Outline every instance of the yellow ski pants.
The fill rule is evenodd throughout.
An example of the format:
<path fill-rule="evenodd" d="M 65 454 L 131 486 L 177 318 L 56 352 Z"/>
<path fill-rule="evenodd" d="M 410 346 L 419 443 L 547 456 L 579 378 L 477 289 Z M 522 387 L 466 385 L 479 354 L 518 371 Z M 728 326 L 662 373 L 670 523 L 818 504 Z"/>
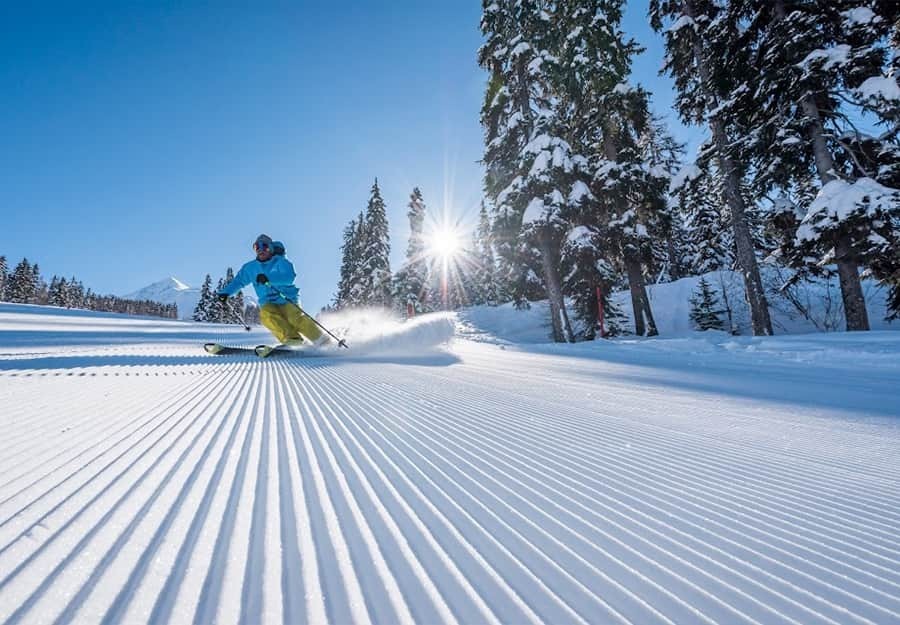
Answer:
<path fill-rule="evenodd" d="M 281 304 L 268 303 L 263 305 L 260 311 L 260 319 L 262 324 L 269 329 L 280 343 L 285 343 L 289 341 L 304 338 L 310 342 L 314 342 L 321 337 L 322 333 L 312 319 L 301 311 L 299 307 L 291 303 Z"/>

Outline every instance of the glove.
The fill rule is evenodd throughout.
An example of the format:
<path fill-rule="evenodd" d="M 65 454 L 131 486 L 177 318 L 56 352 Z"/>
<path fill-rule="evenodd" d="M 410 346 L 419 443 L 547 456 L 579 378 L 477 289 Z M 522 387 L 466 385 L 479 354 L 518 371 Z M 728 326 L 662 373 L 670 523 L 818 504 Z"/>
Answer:
<path fill-rule="evenodd" d="M 267 284 L 269 281 L 266 275 L 262 273 L 259 273 L 256 278 L 256 282 L 259 284 Z"/>
<path fill-rule="evenodd" d="M 228 296 L 228 295 L 223 293 L 219 293 L 218 295 L 217 293 L 217 299 L 223 304 L 227 302 Z"/>

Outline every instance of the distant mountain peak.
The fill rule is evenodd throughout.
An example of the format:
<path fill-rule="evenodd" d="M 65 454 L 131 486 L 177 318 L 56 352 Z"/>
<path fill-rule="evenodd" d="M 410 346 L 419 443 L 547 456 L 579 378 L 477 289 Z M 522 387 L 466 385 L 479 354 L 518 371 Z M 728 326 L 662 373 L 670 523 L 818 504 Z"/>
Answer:
<path fill-rule="evenodd" d="M 183 291 L 192 289 L 191 287 L 180 280 L 177 277 L 172 276 L 162 279 L 142 288 L 138 292 L 162 292 L 168 290 Z"/>
<path fill-rule="evenodd" d="M 199 289 L 193 288 L 174 276 L 170 276 L 155 282 L 143 288 L 123 296 L 127 299 L 154 301 L 165 304 L 176 304 L 178 308 L 178 314 L 180 318 L 190 317 L 199 298 Z"/>
<path fill-rule="evenodd" d="M 191 288 L 190 286 L 184 283 L 175 277 L 170 277 L 169 279 L 174 286 L 175 289 L 180 291 L 187 290 Z"/>

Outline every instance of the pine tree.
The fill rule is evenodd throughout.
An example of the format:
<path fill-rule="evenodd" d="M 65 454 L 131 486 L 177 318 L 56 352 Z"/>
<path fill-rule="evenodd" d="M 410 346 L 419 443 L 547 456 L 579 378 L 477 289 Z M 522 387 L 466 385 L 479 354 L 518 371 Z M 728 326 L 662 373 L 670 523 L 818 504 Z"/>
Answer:
<path fill-rule="evenodd" d="M 356 220 L 351 220 L 343 232 L 343 242 L 341 248 L 342 260 L 339 275 L 339 281 L 333 302 L 334 306 L 338 310 L 351 305 L 352 281 L 356 273 L 358 243 L 357 238 L 357 231 L 358 225 Z"/>
<path fill-rule="evenodd" d="M 721 178 L 711 171 L 711 167 L 701 168 L 692 165 L 673 190 L 684 225 L 686 237 L 685 246 L 685 261 L 689 272 L 694 275 L 698 275 L 725 268 L 730 268 L 734 262 L 733 233 L 728 224 L 727 208 L 724 198 Z"/>
<path fill-rule="evenodd" d="M 641 158 L 647 171 L 647 184 L 645 194 L 650 200 L 647 205 L 654 210 L 644 212 L 648 219 L 647 227 L 650 240 L 650 257 L 647 269 L 657 283 L 675 281 L 687 274 L 686 257 L 686 233 L 683 221 L 676 202 L 671 197 L 672 182 L 681 171 L 684 152 L 684 145 L 677 142 L 669 131 L 665 122 L 654 114 L 638 137 Z"/>
<path fill-rule="evenodd" d="M 48 304 L 51 306 L 62 307 L 66 307 L 67 299 L 67 293 L 66 293 L 68 286 L 66 280 L 55 275 L 53 275 L 48 290 Z"/>
<path fill-rule="evenodd" d="M 646 289 L 644 270 L 653 264 L 652 232 L 662 229 L 660 215 L 666 211 L 665 192 L 669 183 L 663 157 L 668 139 L 649 112 L 649 95 L 643 88 L 627 84 L 632 56 L 642 51 L 639 45 L 620 31 L 623 1 L 589 2 L 585 0 L 573 0 L 561 4 L 565 9 L 563 20 L 571 34 L 566 38 L 568 99 L 572 102 L 576 113 L 573 117 L 573 144 L 589 158 L 579 182 L 591 192 L 572 190 L 582 198 L 578 223 L 589 227 L 604 240 L 600 246 L 626 272 L 634 310 L 635 329 L 638 334 L 656 335 L 657 331 Z"/>
<path fill-rule="evenodd" d="M 599 246 L 604 238 L 598 232 L 585 226 L 579 226 L 569 233 L 564 251 L 564 263 L 569 269 L 564 282 L 567 292 L 571 293 L 575 315 L 580 322 L 581 329 L 576 336 L 580 340 L 593 340 L 601 336 L 599 322 L 599 307 L 603 308 L 603 337 L 621 335 L 624 318 L 621 310 L 615 305 L 610 296 L 616 283 L 616 273 L 611 265 L 604 259 Z M 600 300 L 598 304 L 598 290 Z"/>
<path fill-rule="evenodd" d="M 772 327 L 766 298 L 748 221 L 744 185 L 746 146 L 734 137 L 748 128 L 735 125 L 741 120 L 742 112 L 738 108 L 747 104 L 743 96 L 754 88 L 744 82 L 752 75 L 749 54 L 742 33 L 741 24 L 727 18 L 722 4 L 713 0 L 650 0 L 651 23 L 655 30 L 665 33 L 667 54 L 665 70 L 674 78 L 678 94 L 676 102 L 681 118 L 685 123 L 710 126 L 713 141 L 701 155 L 702 163 L 714 158 L 722 178 L 725 199 L 729 209 L 736 251 L 736 259 L 745 281 L 745 292 L 751 313 L 751 323 L 754 335 L 772 335 Z"/>
<path fill-rule="evenodd" d="M 77 308 L 81 309 L 86 308 L 86 299 L 84 285 L 73 276 L 72 276 L 68 283 L 67 296 L 67 305 L 72 308 Z"/>
<path fill-rule="evenodd" d="M 214 295 L 219 292 L 224 288 L 226 281 L 224 278 L 220 278 L 217 283 L 215 290 L 211 294 L 211 300 L 209 310 L 209 321 L 222 324 L 231 322 L 231 316 L 233 312 L 228 302 L 222 302 Z"/>
<path fill-rule="evenodd" d="M 211 274 L 207 274 L 201 287 L 200 296 L 192 316 L 192 320 L 200 322 L 207 322 L 211 321 L 211 314 L 213 298 Z"/>
<path fill-rule="evenodd" d="M 420 189 L 416 186 L 411 193 L 408 214 L 410 232 L 405 261 L 402 267 L 395 274 L 393 292 L 396 303 L 405 312 L 407 307 L 411 306 L 416 314 L 430 310 L 432 302 L 428 301 L 428 261 L 426 254 L 424 236 L 424 228 L 426 208 Z"/>
<path fill-rule="evenodd" d="M 32 267 L 32 278 L 34 289 L 29 301 L 31 303 L 35 304 L 46 305 L 48 301 L 48 285 L 41 275 L 39 267 L 36 262 Z"/>
<path fill-rule="evenodd" d="M 720 306 L 717 295 L 706 279 L 702 276 L 698 284 L 699 292 L 695 291 L 690 298 L 691 307 L 690 318 L 697 329 L 703 331 L 712 329 L 717 330 L 724 330 L 724 321 L 719 317 L 723 312 Z"/>
<path fill-rule="evenodd" d="M 482 201 L 479 216 L 479 222 L 474 235 L 473 248 L 471 255 L 474 265 L 471 272 L 472 278 L 472 302 L 476 304 L 486 304 L 494 306 L 501 302 L 501 288 L 498 283 L 496 261 L 493 244 L 492 226 L 485 203 Z"/>
<path fill-rule="evenodd" d="M 368 243 L 368 231 L 364 212 L 361 212 L 356 222 L 356 231 L 354 235 L 354 243 L 352 261 L 352 271 L 350 281 L 350 289 L 348 301 L 351 306 L 363 306 L 368 305 L 369 297 L 369 277 L 366 265 L 366 254 Z"/>
<path fill-rule="evenodd" d="M 6 301 L 7 296 L 6 294 L 9 277 L 8 270 L 7 261 L 5 256 L 0 256 L 0 301 Z"/>
<path fill-rule="evenodd" d="M 511 275 L 517 298 L 522 298 L 529 274 L 539 274 L 549 303 L 554 341 L 572 341 L 572 332 L 564 302 L 560 274 L 561 250 L 567 230 L 568 191 L 571 186 L 575 156 L 564 136 L 564 114 L 554 81 L 558 59 L 554 52 L 559 44 L 559 33 L 550 14 L 540 0 L 518 0 L 513 3 L 484 3 L 482 29 L 487 41 L 479 52 L 479 64 L 491 74 L 481 117 L 485 133 L 485 189 L 498 214 L 495 224 L 501 241 L 498 250 L 510 267 L 510 272 L 526 280 L 517 280 Z"/>
<path fill-rule="evenodd" d="M 390 245 L 386 208 L 376 179 L 373 185 L 365 216 L 365 243 L 361 256 L 361 266 L 364 282 L 362 297 L 362 303 L 368 306 L 390 308 L 392 303 L 391 294 Z"/>
<path fill-rule="evenodd" d="M 26 258 L 23 258 L 14 270 L 9 279 L 7 287 L 7 293 L 8 301 L 15 303 L 29 303 L 35 296 L 37 288 L 35 278 L 35 273 L 33 268 Z"/>
<path fill-rule="evenodd" d="M 245 304 L 243 292 L 239 291 L 234 297 L 229 299 L 223 306 L 223 323 L 242 323 L 243 315 Z M 232 268 L 228 267 L 226 271 L 226 275 L 224 279 L 221 283 L 220 290 L 226 284 L 230 283 L 234 278 L 234 273 Z"/>

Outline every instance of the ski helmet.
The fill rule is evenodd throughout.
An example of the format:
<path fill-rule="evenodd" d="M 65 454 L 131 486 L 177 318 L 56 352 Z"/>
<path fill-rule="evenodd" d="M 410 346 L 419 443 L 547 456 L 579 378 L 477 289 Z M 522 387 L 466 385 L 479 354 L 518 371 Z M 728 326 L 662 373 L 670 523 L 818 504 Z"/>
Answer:
<path fill-rule="evenodd" d="M 253 243 L 253 247 L 254 251 L 258 253 L 261 250 L 267 249 L 271 250 L 273 249 L 272 245 L 273 243 L 272 238 L 265 234 L 260 234 Z"/>

